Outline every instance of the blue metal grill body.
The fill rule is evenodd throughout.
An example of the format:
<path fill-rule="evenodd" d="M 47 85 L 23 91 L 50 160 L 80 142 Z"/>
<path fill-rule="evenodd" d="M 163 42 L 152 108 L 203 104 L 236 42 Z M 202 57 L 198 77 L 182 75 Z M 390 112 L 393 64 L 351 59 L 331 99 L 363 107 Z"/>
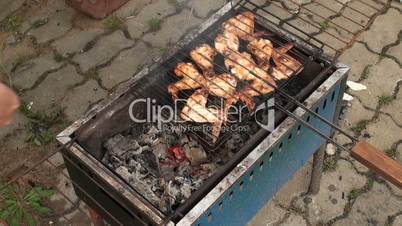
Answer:
<path fill-rule="evenodd" d="M 199 226 L 211 225 L 222 226 L 229 225 L 227 226 L 245 225 L 278 191 L 293 175 L 297 171 L 301 168 L 312 155 L 325 141 L 325 140 L 307 128 L 296 125 L 288 133 L 279 140 L 271 151 L 266 153 L 234 184 L 228 189 L 220 199 L 216 202 L 196 221 L 194 225 Z M 341 89 L 341 80 L 332 88 L 326 94 L 312 109 L 318 110 L 319 114 L 332 121 L 335 115 L 339 95 L 342 94 Z M 327 135 L 331 134 L 331 128 L 320 120 L 313 116 L 305 115 L 305 119 L 309 118 L 309 123 Z"/>

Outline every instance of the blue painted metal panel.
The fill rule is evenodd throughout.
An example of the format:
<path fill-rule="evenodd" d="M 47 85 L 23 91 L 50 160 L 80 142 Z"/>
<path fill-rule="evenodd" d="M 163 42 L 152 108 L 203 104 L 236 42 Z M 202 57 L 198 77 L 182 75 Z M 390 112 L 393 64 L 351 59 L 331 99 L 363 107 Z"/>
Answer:
<path fill-rule="evenodd" d="M 224 194 L 194 225 L 199 226 L 213 225 L 220 226 L 228 226 L 245 225 L 275 194 L 292 176 L 296 171 L 300 169 L 313 154 L 325 141 L 325 140 L 307 128 L 296 125 L 277 145 L 271 152 L 266 152 L 262 158 L 228 190 Z M 322 99 L 313 109 L 332 122 L 336 109 L 337 101 L 340 91 L 341 84 L 339 83 L 328 92 L 326 97 Z M 316 128 L 330 136 L 331 128 L 315 117 L 306 115 L 306 120 Z"/>

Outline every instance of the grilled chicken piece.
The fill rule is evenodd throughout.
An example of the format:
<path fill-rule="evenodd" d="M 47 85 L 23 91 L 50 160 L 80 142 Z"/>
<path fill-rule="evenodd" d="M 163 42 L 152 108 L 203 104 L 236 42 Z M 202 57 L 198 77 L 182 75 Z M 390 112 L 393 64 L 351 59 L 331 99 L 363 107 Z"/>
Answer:
<path fill-rule="evenodd" d="M 212 123 L 213 125 L 212 133 L 213 137 L 212 138 L 213 142 L 215 142 L 219 136 L 222 124 L 224 120 L 223 111 L 216 108 L 210 108 L 206 107 L 208 94 L 208 91 L 204 89 L 199 89 L 194 92 L 188 99 L 186 104 L 183 108 L 181 114 L 181 118 L 186 121 L 190 121 L 200 123 Z"/>
<path fill-rule="evenodd" d="M 255 74 L 259 76 L 257 79 L 257 77 L 253 80 L 252 81 L 249 86 L 244 87 L 239 93 L 239 99 L 246 104 L 247 107 L 250 113 L 254 108 L 255 106 L 254 100 L 252 98 L 252 97 L 267 94 L 273 91 L 274 91 L 277 86 L 276 83 L 268 73 L 264 70 L 260 68 L 256 67 L 254 70 Z"/>
<path fill-rule="evenodd" d="M 243 80 L 252 80 L 256 77 L 254 75 L 250 73 L 257 65 L 256 64 L 249 53 L 245 52 L 241 53 L 236 52 L 232 52 L 224 61 L 225 65 L 238 79 Z"/>
<path fill-rule="evenodd" d="M 182 78 L 184 78 L 179 81 L 175 83 L 168 86 L 168 91 L 172 96 L 174 100 L 178 98 L 178 91 L 183 90 L 196 89 L 200 87 L 205 83 L 205 79 L 203 75 L 198 72 L 198 71 L 192 63 L 178 63 L 174 71 L 177 76 Z"/>
<path fill-rule="evenodd" d="M 269 66 L 269 61 L 273 53 L 273 46 L 270 40 L 260 38 L 262 39 L 256 39 L 252 41 L 247 45 L 247 49 L 256 57 L 257 61 L 259 67 L 265 70 L 268 70 Z"/>
<path fill-rule="evenodd" d="M 254 30 L 254 21 L 255 15 L 251 12 L 244 12 L 224 22 L 222 25 L 224 31 L 227 31 L 235 34 L 240 38 L 247 41 L 251 41 L 255 39 Z"/>
<path fill-rule="evenodd" d="M 297 60 L 286 53 L 294 46 L 293 43 L 289 43 L 281 47 L 275 49 L 272 56 L 273 60 L 276 65 L 276 69 L 278 72 L 274 74 L 276 74 L 281 73 L 288 77 L 295 73 L 299 72 L 303 67 L 301 63 Z"/>
<path fill-rule="evenodd" d="M 215 49 L 220 53 L 225 56 L 229 55 L 230 54 L 234 51 L 238 51 L 240 43 L 238 38 L 235 34 L 228 31 L 224 31 L 223 34 L 218 34 L 216 38 L 215 39 Z"/>
<path fill-rule="evenodd" d="M 208 90 L 209 94 L 227 99 L 228 98 L 230 98 L 234 94 L 236 90 L 237 82 L 236 78 L 235 78 L 229 74 L 225 73 L 223 73 L 212 79 L 206 84 L 206 89 Z"/>
<path fill-rule="evenodd" d="M 214 58 L 216 54 L 216 52 L 212 47 L 207 44 L 203 44 L 198 47 L 190 52 L 191 57 L 202 70 L 204 75 L 208 77 L 212 77 L 214 75 L 213 64 Z"/>

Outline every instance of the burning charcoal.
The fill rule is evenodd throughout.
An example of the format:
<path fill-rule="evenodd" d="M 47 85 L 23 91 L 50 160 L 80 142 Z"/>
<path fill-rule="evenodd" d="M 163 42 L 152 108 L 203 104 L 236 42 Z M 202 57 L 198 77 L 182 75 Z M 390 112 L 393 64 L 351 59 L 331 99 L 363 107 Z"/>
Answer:
<path fill-rule="evenodd" d="M 168 154 L 172 155 L 175 161 L 180 162 L 182 162 L 186 160 L 186 157 L 185 152 L 183 148 L 179 146 L 174 146 L 167 149 Z"/>
<path fill-rule="evenodd" d="M 201 163 L 205 163 L 207 160 L 207 155 L 205 151 L 200 147 L 189 147 L 189 145 L 186 145 L 185 148 L 185 154 L 187 158 L 191 163 L 193 165 L 200 165 Z"/>
<path fill-rule="evenodd" d="M 145 150 L 147 151 L 144 151 L 140 154 L 136 156 L 136 160 L 146 169 L 153 175 L 156 177 L 160 177 L 159 162 L 153 152 L 149 150 Z"/>

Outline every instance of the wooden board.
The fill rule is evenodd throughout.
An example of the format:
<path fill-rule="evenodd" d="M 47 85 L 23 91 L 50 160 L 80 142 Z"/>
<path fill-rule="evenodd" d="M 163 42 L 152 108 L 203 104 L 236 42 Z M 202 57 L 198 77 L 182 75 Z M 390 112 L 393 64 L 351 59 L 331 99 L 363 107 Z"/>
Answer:
<path fill-rule="evenodd" d="M 402 189 L 402 165 L 388 156 L 382 151 L 364 141 L 359 141 L 352 149 L 351 156 L 367 167 L 380 175 L 393 184 Z"/>

